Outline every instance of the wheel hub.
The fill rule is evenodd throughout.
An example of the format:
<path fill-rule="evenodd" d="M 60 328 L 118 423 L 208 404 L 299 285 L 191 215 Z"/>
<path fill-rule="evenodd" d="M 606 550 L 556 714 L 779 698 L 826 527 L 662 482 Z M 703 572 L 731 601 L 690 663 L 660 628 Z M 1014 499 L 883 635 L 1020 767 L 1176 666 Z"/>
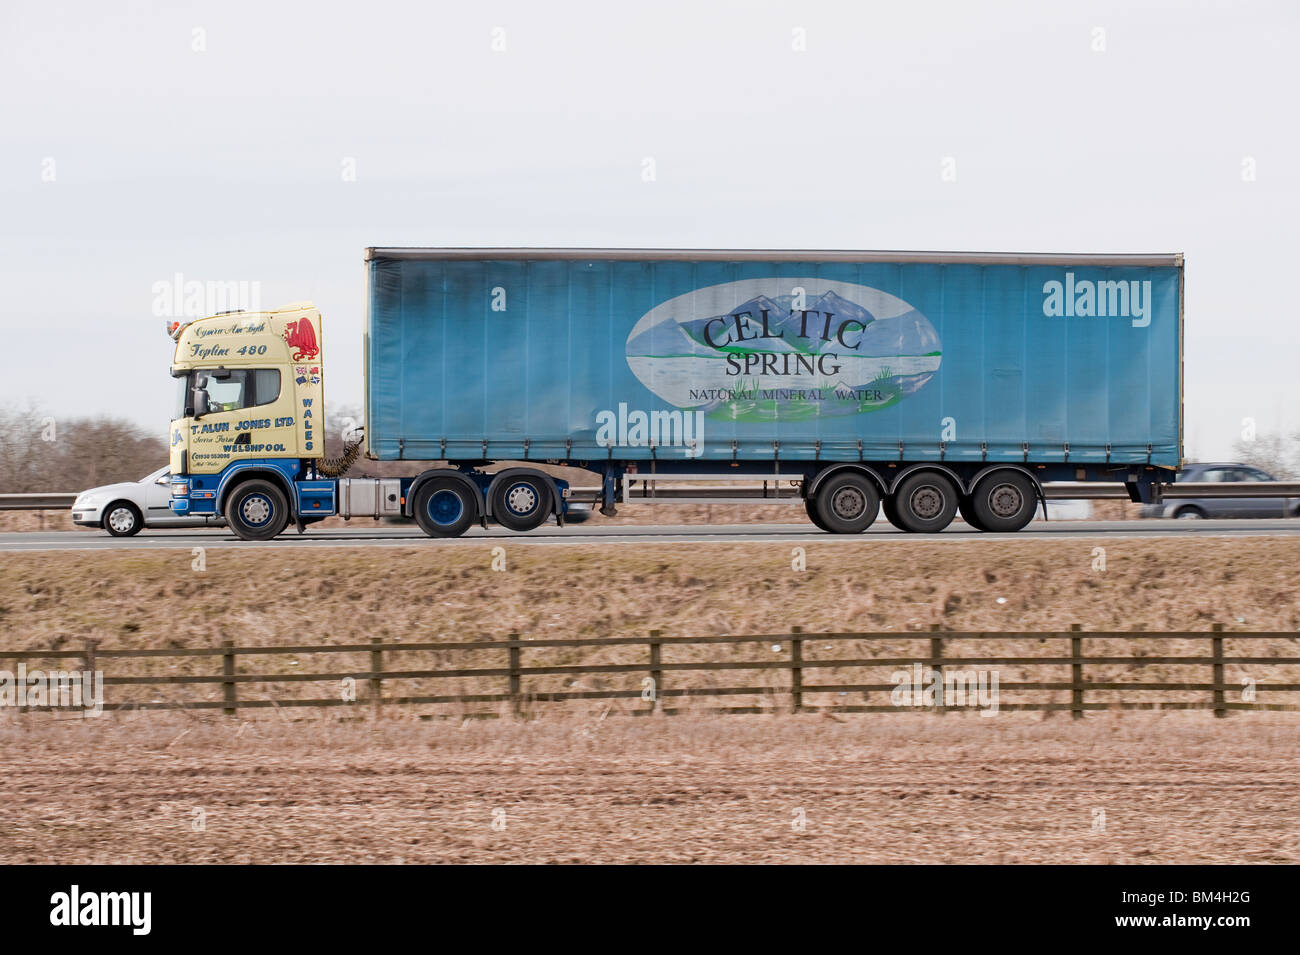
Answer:
<path fill-rule="evenodd" d="M 134 518 L 130 511 L 126 508 L 116 508 L 109 514 L 108 521 L 111 528 L 116 531 L 120 532 L 124 532 L 128 530 L 133 526 Z"/>
<path fill-rule="evenodd" d="M 270 503 L 266 498 L 259 495 L 251 495 L 243 501 L 241 507 L 241 515 L 246 522 L 251 525 L 258 525 L 263 524 L 271 517 L 271 508 Z"/>
<path fill-rule="evenodd" d="M 841 489 L 834 494 L 831 501 L 833 513 L 842 520 L 854 520 L 861 516 L 866 506 L 866 498 L 858 488 L 847 487 Z"/>
<path fill-rule="evenodd" d="M 909 499 L 909 503 L 912 513 L 919 518 L 926 520 L 934 519 L 942 513 L 944 504 L 944 495 L 938 488 L 931 486 L 922 486 L 914 491 Z"/>
<path fill-rule="evenodd" d="M 1019 489 L 1008 483 L 994 488 L 990 494 L 988 500 L 990 510 L 997 516 L 1003 518 L 1011 518 L 1019 514 L 1024 502 L 1023 497 Z"/>
<path fill-rule="evenodd" d="M 521 484 L 511 488 L 507 493 L 506 502 L 511 511 L 520 515 L 531 513 L 537 504 L 537 493 L 531 486 Z"/>

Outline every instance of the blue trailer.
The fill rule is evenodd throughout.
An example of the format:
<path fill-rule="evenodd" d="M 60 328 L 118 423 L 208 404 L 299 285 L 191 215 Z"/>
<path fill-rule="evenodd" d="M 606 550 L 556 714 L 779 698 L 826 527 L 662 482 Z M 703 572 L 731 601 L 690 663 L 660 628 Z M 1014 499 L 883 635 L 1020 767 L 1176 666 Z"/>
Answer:
<path fill-rule="evenodd" d="M 900 529 L 939 532 L 959 513 L 978 530 L 1013 531 L 1029 523 L 1049 481 L 1122 483 L 1133 500 L 1151 502 L 1181 466 L 1183 256 L 690 250 L 370 248 L 366 253 L 365 436 L 370 458 L 437 463 L 401 478 L 343 478 L 354 453 L 341 462 L 323 458 L 323 323 L 310 302 L 254 314 L 220 315 L 168 327 L 178 344 L 172 372 L 181 381 L 180 417 L 172 423 L 172 508 L 178 513 L 224 515 L 238 536 L 260 540 L 328 516 L 411 516 L 432 536 L 458 536 L 477 522 L 525 532 L 564 515 L 580 498 L 612 514 L 618 504 L 643 497 L 799 497 L 815 525 L 833 533 L 860 533 L 882 513 Z M 593 473 L 593 488 L 574 488 L 551 472 L 558 465 Z M 753 483 L 746 490 L 695 492 L 681 484 L 724 481 Z"/>
<path fill-rule="evenodd" d="M 421 475 L 407 488 L 408 508 L 434 534 L 440 529 L 419 503 L 424 482 L 460 480 L 466 496 L 443 512 L 535 527 L 537 503 L 562 516 L 565 489 L 529 463 L 564 464 L 601 476 L 600 503 L 607 513 L 628 496 L 627 484 L 687 475 L 795 477 L 812 521 L 835 533 L 863 531 L 880 511 L 907 531 L 941 531 L 957 511 L 981 530 L 1016 530 L 1031 519 L 1045 481 L 1124 482 L 1134 500 L 1149 500 L 1153 484 L 1170 481 L 1181 460 L 1182 256 L 571 249 L 367 249 L 366 432 L 371 457 L 447 461 L 450 468 Z M 499 461 L 518 462 L 507 487 L 479 469 Z M 533 515 L 520 523 L 511 495 Z"/>

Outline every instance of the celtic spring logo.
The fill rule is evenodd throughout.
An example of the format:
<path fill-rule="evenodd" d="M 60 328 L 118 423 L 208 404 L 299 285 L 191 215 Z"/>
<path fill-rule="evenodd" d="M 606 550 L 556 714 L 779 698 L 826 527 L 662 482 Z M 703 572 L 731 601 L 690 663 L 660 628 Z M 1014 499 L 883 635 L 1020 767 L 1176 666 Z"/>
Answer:
<path fill-rule="evenodd" d="M 665 301 L 644 315 L 631 330 L 625 348 L 631 372 L 653 393 L 678 408 L 698 410 L 711 419 L 755 422 L 859 414 L 889 408 L 924 386 L 940 367 L 941 339 L 928 319 L 904 300 L 868 286 L 811 278 L 746 279 L 698 289 Z"/>

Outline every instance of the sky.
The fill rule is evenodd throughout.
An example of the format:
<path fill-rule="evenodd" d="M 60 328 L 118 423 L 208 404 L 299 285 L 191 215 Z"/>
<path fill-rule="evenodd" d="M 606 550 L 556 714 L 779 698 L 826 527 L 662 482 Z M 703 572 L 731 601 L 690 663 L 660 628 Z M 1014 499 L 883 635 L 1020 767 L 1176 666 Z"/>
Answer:
<path fill-rule="evenodd" d="M 1300 131 L 1294 101 L 1300 86 L 1300 5 L 1286 2 L 1054 2 L 528 3 L 224 3 L 4 3 L 0 16 L 0 405 L 33 405 L 54 417 L 118 414 L 164 435 L 175 396 L 163 319 L 177 285 L 242 283 L 264 308 L 311 299 L 324 313 L 329 402 L 361 406 L 362 252 L 368 246 L 538 246 L 1186 253 L 1185 452 L 1188 459 L 1226 458 L 1245 427 L 1262 434 L 1300 430 L 1296 319 L 1283 293 L 1294 274 L 1300 213 Z"/>

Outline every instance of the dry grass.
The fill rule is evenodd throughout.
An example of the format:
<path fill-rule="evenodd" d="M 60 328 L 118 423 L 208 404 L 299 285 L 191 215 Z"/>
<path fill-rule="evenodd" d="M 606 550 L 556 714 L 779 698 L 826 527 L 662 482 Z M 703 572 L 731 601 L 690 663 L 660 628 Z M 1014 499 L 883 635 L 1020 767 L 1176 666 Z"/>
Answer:
<path fill-rule="evenodd" d="M 1233 642 L 1230 631 L 1298 631 L 1300 620 L 1292 589 L 1293 568 L 1300 563 L 1300 540 L 1251 538 L 1236 540 L 1119 540 L 1106 544 L 1106 570 L 1093 570 L 1095 541 L 982 541 L 939 543 L 907 539 L 807 545 L 807 570 L 793 571 L 790 545 L 745 543 L 668 546 L 567 545 L 506 547 L 507 570 L 491 570 L 493 540 L 476 546 L 302 550 L 210 549 L 205 572 L 193 571 L 189 549 L 0 555 L 0 620 L 4 649 L 29 651 L 32 666 L 44 649 L 82 649 L 89 638 L 113 648 L 214 647 L 227 637 L 240 645 L 355 644 L 377 637 L 386 642 L 471 641 L 520 633 L 524 638 L 644 636 L 653 628 L 671 635 L 782 634 L 799 625 L 807 632 L 804 659 L 927 656 L 925 640 L 829 643 L 815 640 L 816 631 L 927 632 L 932 628 L 990 633 L 989 639 L 950 644 L 945 655 L 1061 655 L 1066 645 L 995 636 L 1008 631 L 1060 631 L 1077 622 L 1086 630 L 1205 631 L 1216 621 L 1228 628 L 1227 655 L 1297 655 L 1294 641 Z M 240 659 L 240 673 L 366 672 L 368 654 L 277 654 Z M 789 643 L 779 640 L 762 644 L 664 647 L 663 662 L 788 661 Z M 523 665 L 646 664 L 644 645 L 527 650 Z M 788 669 L 668 673 L 667 687 L 765 687 L 785 697 Z M 502 650 L 415 652 L 386 656 L 387 669 L 500 668 L 506 661 Z M 524 691 L 638 690 L 645 671 L 616 674 L 531 676 Z M 110 676 L 215 674 L 217 657 L 170 659 L 110 659 L 102 666 Z M 503 692 L 503 677 L 464 679 L 414 679 L 386 682 L 387 696 Z M 1207 666 L 1098 666 L 1087 673 L 1092 681 L 1145 679 L 1209 682 Z M 1206 641 L 1158 641 L 1136 647 L 1092 639 L 1085 654 L 1206 655 Z M 218 685 L 182 688 L 112 687 L 111 701 L 218 699 Z M 241 697 L 334 697 L 336 682 L 241 685 Z M 889 683 L 893 668 L 809 670 L 806 683 Z M 1228 665 L 1226 681 L 1297 682 L 1295 668 Z M 999 666 L 1001 682 L 1067 680 L 1064 666 Z M 858 692 L 808 695 L 813 705 L 884 704 L 883 695 Z M 1003 702 L 1067 701 L 1065 691 L 1028 691 Z M 725 701 L 738 706 L 775 702 L 754 693 Z M 1174 700 L 1168 693 L 1125 691 L 1128 699 Z M 1113 701 L 1117 693 L 1096 690 L 1089 701 Z M 1206 691 L 1188 691 L 1182 699 L 1204 702 Z"/>
<path fill-rule="evenodd" d="M 144 715 L 55 724 L 29 714 L 26 725 L 0 724 L 0 771 L 9 784 L 0 807 L 0 862 L 457 862 L 1300 863 L 1300 738 L 1295 721 L 1256 715 L 1220 720 L 1184 715 L 1038 720 L 1019 718 L 744 718 L 601 719 L 591 716 L 534 722 L 239 723 Z"/>

